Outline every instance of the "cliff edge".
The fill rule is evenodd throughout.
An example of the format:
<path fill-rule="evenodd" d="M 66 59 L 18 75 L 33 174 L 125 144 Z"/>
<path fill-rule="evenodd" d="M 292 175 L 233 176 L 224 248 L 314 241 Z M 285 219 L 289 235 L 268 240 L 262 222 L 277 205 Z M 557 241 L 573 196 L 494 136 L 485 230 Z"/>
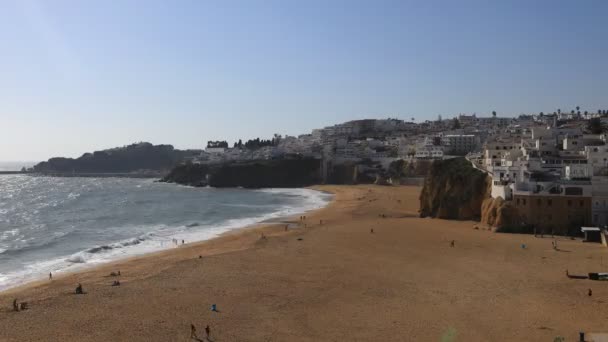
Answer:
<path fill-rule="evenodd" d="M 420 198 L 420 217 L 431 217 L 445 219 L 474 220 L 480 220 L 482 216 L 482 203 L 490 197 L 491 185 L 491 179 L 483 172 L 476 169 L 464 158 L 451 159 L 434 161 L 425 179 Z"/>

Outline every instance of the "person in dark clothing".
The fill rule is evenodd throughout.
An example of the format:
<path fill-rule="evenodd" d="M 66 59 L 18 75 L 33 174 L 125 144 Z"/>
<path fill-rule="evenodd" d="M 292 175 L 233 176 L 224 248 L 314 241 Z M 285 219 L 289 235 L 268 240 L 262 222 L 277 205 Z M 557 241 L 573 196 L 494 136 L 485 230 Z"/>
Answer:
<path fill-rule="evenodd" d="M 198 338 L 196 332 L 196 328 L 192 323 L 191 326 L 191 333 L 190 338 L 192 339 L 196 339 Z"/>
<path fill-rule="evenodd" d="M 82 285 L 79 282 L 78 285 L 75 290 L 75 294 L 84 294 Z"/>
<path fill-rule="evenodd" d="M 209 339 L 210 337 L 210 328 L 208 324 L 205 328 L 206 338 Z"/>
<path fill-rule="evenodd" d="M 13 310 L 17 312 L 18 310 L 19 312 L 19 308 L 18 304 L 17 299 L 14 299 L 13 304 Z"/>

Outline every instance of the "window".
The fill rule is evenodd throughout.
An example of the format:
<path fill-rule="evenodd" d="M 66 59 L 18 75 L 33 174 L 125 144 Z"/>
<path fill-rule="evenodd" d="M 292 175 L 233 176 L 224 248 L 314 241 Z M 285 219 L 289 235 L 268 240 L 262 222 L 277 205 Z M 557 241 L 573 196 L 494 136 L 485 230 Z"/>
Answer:
<path fill-rule="evenodd" d="M 537 199 L 537 205 L 540 206 L 541 204 L 541 199 Z"/>
<path fill-rule="evenodd" d="M 584 205 L 584 201 L 582 200 L 579 201 L 580 207 L 583 207 Z"/>
<path fill-rule="evenodd" d="M 520 200 L 521 199 L 517 198 L 516 203 L 518 206 L 520 204 Z"/>
<path fill-rule="evenodd" d="M 569 200 L 568 199 L 567 204 L 570 208 L 572 206 L 572 202 L 573 201 Z"/>
<path fill-rule="evenodd" d="M 548 199 L 550 200 L 547 200 L 547 204 L 548 206 L 552 206 L 552 199 Z"/>

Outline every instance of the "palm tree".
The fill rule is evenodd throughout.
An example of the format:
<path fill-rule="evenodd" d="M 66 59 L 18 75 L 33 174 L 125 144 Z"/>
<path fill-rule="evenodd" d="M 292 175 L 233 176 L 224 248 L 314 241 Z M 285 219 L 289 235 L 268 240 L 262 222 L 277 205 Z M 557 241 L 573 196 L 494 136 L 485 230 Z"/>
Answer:
<path fill-rule="evenodd" d="M 544 114 L 545 113 L 541 112 L 540 111 L 539 116 L 543 117 L 541 116 L 544 116 Z"/>
<path fill-rule="evenodd" d="M 573 109 L 571 112 L 572 115 L 576 113 L 575 112 Z"/>
<path fill-rule="evenodd" d="M 560 114 L 561 114 L 561 109 L 557 109 L 557 113 Z"/>
<path fill-rule="evenodd" d="M 496 111 L 492 111 L 492 115 L 495 119 L 496 115 Z"/>
<path fill-rule="evenodd" d="M 576 110 L 579 111 L 580 109 L 580 107 L 578 106 L 576 106 Z"/>
<path fill-rule="evenodd" d="M 414 122 L 415 120 L 414 116 L 413 118 L 412 116 L 411 121 Z"/>

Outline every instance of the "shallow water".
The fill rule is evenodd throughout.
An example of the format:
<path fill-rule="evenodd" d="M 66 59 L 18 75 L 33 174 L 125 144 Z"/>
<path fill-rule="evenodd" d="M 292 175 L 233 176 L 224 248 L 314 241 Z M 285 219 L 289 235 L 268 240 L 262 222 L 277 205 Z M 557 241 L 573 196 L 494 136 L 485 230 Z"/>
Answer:
<path fill-rule="evenodd" d="M 57 273 L 89 265 L 93 265 L 130 256 L 173 247 L 172 238 L 189 242 L 209 239 L 229 230 L 242 227 L 265 220 L 299 213 L 322 207 L 330 200 L 331 195 L 306 189 L 271 189 L 261 190 L 194 188 L 156 182 L 148 179 L 106 178 L 70 178 L 36 177 L 17 175 L 11 176 L 0 176 L 0 290 L 45 276 L 50 272 Z"/>

